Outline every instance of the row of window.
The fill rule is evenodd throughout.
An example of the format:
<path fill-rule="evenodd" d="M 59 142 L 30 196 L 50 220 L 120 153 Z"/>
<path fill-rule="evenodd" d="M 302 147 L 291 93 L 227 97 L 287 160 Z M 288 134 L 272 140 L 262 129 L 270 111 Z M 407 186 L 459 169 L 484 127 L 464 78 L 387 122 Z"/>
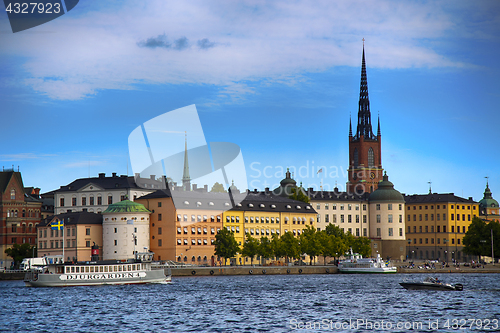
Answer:
<path fill-rule="evenodd" d="M 393 210 L 393 205 L 394 204 L 390 203 L 386 205 L 388 210 Z M 381 204 L 376 204 L 376 210 L 381 210 Z M 402 204 L 398 204 L 399 210 L 402 210 Z"/>
<path fill-rule="evenodd" d="M 196 215 L 191 215 L 191 222 L 208 222 L 208 216 L 206 215 Z M 180 222 L 188 222 L 188 215 L 186 214 L 183 215 L 179 214 L 177 216 L 177 221 Z M 221 222 L 221 215 L 216 215 L 218 216 L 211 215 L 210 218 L 210 222 Z M 161 221 L 161 214 L 158 214 L 158 221 Z"/>
<path fill-rule="evenodd" d="M 208 239 L 191 239 L 191 245 L 208 245 Z M 178 239 L 177 240 L 177 245 L 189 245 L 189 243 L 188 239 L 182 239 L 184 240 Z M 215 241 L 215 239 L 210 239 L 210 244 L 213 245 Z M 157 246 L 161 246 L 161 242 L 159 242 L 159 245 Z M 160 238 L 158 241 L 161 241 Z"/>
<path fill-rule="evenodd" d="M 325 214 L 325 223 L 337 223 L 337 216 L 336 214 L 332 214 L 332 218 L 330 222 L 330 216 L 329 214 Z M 344 223 L 345 221 L 345 217 L 342 213 L 340 216 L 340 223 Z M 352 215 L 347 215 L 347 223 L 352 223 Z M 355 215 L 355 223 L 360 223 L 360 217 L 359 215 Z M 368 216 L 364 215 L 362 217 L 363 223 L 367 223 L 367 217 Z M 321 221 L 321 216 L 319 213 L 317 216 L 317 222 L 320 223 Z"/>
<path fill-rule="evenodd" d="M 460 209 L 465 210 L 467 206 L 467 210 L 471 210 L 471 206 L 470 205 L 464 206 L 466 205 L 456 205 L 456 209 Z M 416 210 L 417 208 L 417 206 L 416 205 L 412 206 L 407 205 L 407 210 L 412 210 L 410 209 Z M 442 204 L 444 205 L 436 205 L 436 209 L 446 209 L 446 205 Z M 422 206 L 423 205 L 419 205 L 418 208 L 420 210 L 424 209 L 427 210 L 429 206 L 428 205 Z M 450 209 L 455 209 L 455 205 L 451 204 L 450 207 Z M 434 205 L 430 205 L 430 209 L 434 209 Z M 474 210 L 477 208 L 473 204 L 472 208 Z"/>
<path fill-rule="evenodd" d="M 22 239 L 22 244 L 26 243 L 26 239 L 30 245 L 32 242 L 32 238 L 28 238 L 24 237 Z M 11 244 L 17 244 L 17 237 L 12 237 L 11 240 Z"/>
<path fill-rule="evenodd" d="M 55 240 L 57 241 L 50 241 L 50 249 L 54 249 L 63 248 L 63 241 L 59 241 Z M 75 248 L 76 246 L 76 240 L 66 240 L 66 248 Z M 47 249 L 49 244 L 48 241 L 40 241 L 39 244 L 39 248 L 42 249 Z M 90 240 L 89 242 L 89 248 L 90 246 Z"/>
<path fill-rule="evenodd" d="M 26 210 L 24 208 L 22 211 L 21 217 L 29 217 L 38 218 L 40 214 L 41 213 L 37 210 L 28 210 L 28 214 L 26 214 Z M 10 209 L 12 210 L 7 210 L 7 217 L 18 217 L 18 213 L 19 214 L 17 209 Z"/>
<path fill-rule="evenodd" d="M 457 221 L 471 221 L 471 215 L 469 214 L 455 214 L 450 214 L 450 218 L 453 222 L 455 220 L 455 216 Z M 434 214 L 419 214 L 418 216 L 418 220 L 421 221 L 423 220 L 428 221 L 430 217 L 430 221 L 434 221 Z M 441 214 L 437 213 L 439 214 L 436 214 L 436 220 L 439 221 L 441 220 Z M 442 213 L 442 220 L 445 221 L 446 219 L 446 213 Z M 417 221 L 417 215 L 413 213 L 413 221 Z M 409 213 L 407 216 L 407 221 L 410 222 L 411 220 L 411 216 Z"/>
<path fill-rule="evenodd" d="M 412 243 L 412 239 L 409 239 L 409 244 L 417 245 L 417 240 L 418 239 L 414 238 Z M 437 244 L 441 244 L 441 240 L 440 238 L 436 238 L 436 242 Z M 461 243 L 461 239 L 459 238 L 457 238 L 457 245 L 460 245 Z M 419 242 L 418 244 L 423 244 L 423 239 L 421 238 L 419 238 Z M 429 238 L 425 238 L 425 244 L 429 244 Z M 434 244 L 434 238 L 430 238 L 430 244 Z M 448 240 L 445 238 L 443 238 L 443 244 L 446 244 Z M 451 240 L 451 244 L 455 244 L 455 240 L 453 237 Z"/>
<path fill-rule="evenodd" d="M 102 204 L 103 201 L 101 196 L 97 196 L 97 203 L 95 203 L 95 197 L 91 196 L 89 199 L 88 205 L 92 206 L 96 204 L 97 205 L 102 205 L 103 203 Z M 82 197 L 81 200 L 81 206 L 87 206 L 87 197 Z M 71 198 L 71 206 L 77 206 L 77 199 L 78 198 L 75 197 Z M 107 198 L 107 203 L 108 205 L 113 204 L 113 197 L 114 196 L 110 195 Z M 61 196 L 60 201 L 60 207 L 64 207 L 65 205 L 65 198 Z M 126 199 L 126 195 L 121 195 L 120 197 L 120 201 L 122 201 Z"/>
<path fill-rule="evenodd" d="M 393 216 L 392 214 L 388 214 L 387 217 L 387 223 L 393 223 Z M 378 214 L 376 216 L 376 223 L 381 223 L 381 216 L 382 215 Z M 398 218 L 399 223 L 402 223 L 403 221 L 402 215 L 399 215 L 399 220 Z"/>
<path fill-rule="evenodd" d="M 428 233 L 429 232 L 434 233 L 434 227 L 432 224 L 429 229 L 429 226 L 424 226 L 423 230 L 423 226 L 419 226 L 419 229 L 418 229 L 420 233 L 424 232 Z M 445 225 L 443 226 L 442 227 L 442 232 L 445 233 L 447 232 L 447 226 Z M 461 230 L 460 226 L 456 226 L 456 232 L 461 234 Z M 467 231 L 467 227 L 463 225 L 462 229 L 462 233 L 466 233 Z M 437 225 L 439 226 L 436 226 L 436 232 L 441 232 L 441 226 Z M 417 226 L 413 226 L 413 233 L 417 233 Z M 455 234 L 455 226 L 451 226 L 451 232 Z M 411 226 L 408 226 L 408 233 L 411 233 Z"/>
<path fill-rule="evenodd" d="M 394 236 L 393 228 L 388 228 L 388 236 L 390 237 Z M 376 231 L 376 235 L 377 237 L 381 237 L 381 228 L 377 228 Z M 400 237 L 403 236 L 403 228 L 399 228 L 399 235 Z"/>
<path fill-rule="evenodd" d="M 191 227 L 191 234 L 193 235 L 197 234 L 201 235 L 202 234 L 207 235 L 208 233 L 208 227 L 204 226 L 205 227 Z M 182 234 L 182 231 L 184 234 L 188 234 L 188 227 L 183 227 L 185 228 L 178 227 L 177 230 L 177 234 Z M 211 227 L 210 230 L 211 234 L 213 235 L 221 229 L 219 228 Z M 160 226 L 158 229 L 158 234 L 161 234 L 162 231 Z M 238 229 L 239 231 L 239 227 L 237 227 Z"/>
<path fill-rule="evenodd" d="M 144 264 L 130 264 L 126 265 L 115 265 L 109 266 L 105 265 L 95 266 L 65 266 L 65 273 L 69 274 L 70 273 L 98 273 L 119 272 L 136 271 L 145 269 Z"/>
<path fill-rule="evenodd" d="M 197 258 L 194 256 L 192 256 L 191 259 L 192 262 L 195 262 L 196 260 L 201 263 L 202 259 L 205 263 L 208 260 L 206 255 L 205 257 L 204 255 L 203 259 L 201 258 L 203 257 L 199 256 Z M 187 262 L 189 257 L 185 256 L 183 258 L 180 256 L 178 256 L 177 259 L 180 263 L 182 261 Z M 212 256 L 212 260 L 214 257 L 215 256 Z"/>
<path fill-rule="evenodd" d="M 352 210 L 352 206 L 354 206 L 355 210 L 358 211 L 359 211 L 360 208 L 360 204 L 347 204 L 347 210 Z M 337 205 L 338 204 L 335 203 L 331 204 L 332 210 L 337 210 Z M 329 210 L 330 205 L 329 203 L 325 203 L 324 205 L 324 209 L 327 210 Z M 345 204 L 339 204 L 339 208 L 340 210 L 344 210 L 345 206 Z M 319 203 L 316 204 L 316 209 L 319 210 L 321 209 L 321 204 Z M 365 212 L 367 209 L 367 205 L 363 203 L 362 208 Z"/>
<path fill-rule="evenodd" d="M 28 228 L 25 223 L 23 223 L 20 229 L 21 229 L 21 232 L 24 233 L 28 232 L 29 233 L 35 232 L 34 230 L 35 228 L 34 228 L 32 223 L 31 222 L 28 226 Z M 13 224 L 11 227 L 11 231 L 12 233 L 16 233 L 19 232 L 17 224 Z M 36 227 L 36 225 L 34 226 Z"/>
<path fill-rule="evenodd" d="M 429 252 L 427 249 L 425 252 L 425 256 L 424 258 L 424 253 L 422 250 L 418 251 L 412 250 L 412 251 L 408 253 L 408 254 L 409 259 L 422 259 L 420 260 L 426 259 L 441 260 L 439 261 L 447 260 L 450 254 L 452 259 L 455 259 L 455 255 L 457 260 L 461 260 L 461 251 L 457 251 L 457 254 L 453 251 L 437 251 L 437 256 L 435 256 L 435 251 L 433 250 Z M 465 260 L 465 254 L 464 256 L 464 261 L 468 261 L 469 260 Z"/>

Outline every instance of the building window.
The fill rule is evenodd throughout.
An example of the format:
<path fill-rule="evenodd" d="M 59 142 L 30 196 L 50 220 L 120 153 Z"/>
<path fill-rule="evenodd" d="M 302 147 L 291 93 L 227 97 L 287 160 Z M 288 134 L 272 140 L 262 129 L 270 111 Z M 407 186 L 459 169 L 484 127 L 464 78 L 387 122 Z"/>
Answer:
<path fill-rule="evenodd" d="M 443 232 L 446 233 L 446 226 L 443 226 Z"/>
<path fill-rule="evenodd" d="M 388 223 L 393 223 L 393 215 L 392 214 L 388 214 Z"/>
<path fill-rule="evenodd" d="M 158 239 L 158 247 L 161 247 L 162 245 L 162 239 Z"/>
<path fill-rule="evenodd" d="M 381 223 L 381 216 L 382 215 L 378 214 L 376 216 L 376 223 Z"/>
<path fill-rule="evenodd" d="M 393 228 L 388 228 L 388 236 L 393 236 Z"/>
<path fill-rule="evenodd" d="M 374 165 L 374 153 L 372 148 L 370 147 L 368 151 L 368 165 L 369 167 L 373 167 Z"/>
<path fill-rule="evenodd" d="M 376 235 L 377 237 L 381 237 L 381 228 L 376 228 Z"/>
<path fill-rule="evenodd" d="M 344 223 L 344 216 L 345 215 L 341 214 L 341 223 Z"/>
<path fill-rule="evenodd" d="M 63 207 L 64 207 L 65 202 L 64 199 L 65 198 L 60 198 L 60 206 Z"/>
<path fill-rule="evenodd" d="M 380 206 L 381 208 L 380 204 L 376 204 L 376 210 L 380 210 Z"/>
<path fill-rule="evenodd" d="M 365 215 L 363 215 L 363 223 L 367 223 L 367 216 Z"/>
<path fill-rule="evenodd" d="M 90 240 L 86 241 L 86 247 L 90 247 L 90 241 L 88 241 Z M 117 240 L 115 240 L 115 245 L 117 245 Z"/>
<path fill-rule="evenodd" d="M 348 223 L 352 223 L 352 216 L 350 215 L 348 215 Z"/>
<path fill-rule="evenodd" d="M 328 210 L 329 208 L 329 204 L 325 204 L 325 210 Z"/>
<path fill-rule="evenodd" d="M 86 204 L 86 197 L 82 197 L 82 206 L 85 206 Z"/>
<path fill-rule="evenodd" d="M 361 222 L 359 220 L 359 215 L 356 215 L 356 223 L 357 223 Z"/>
<path fill-rule="evenodd" d="M 162 215 L 160 212 L 158 215 L 158 221 L 162 221 Z"/>
<path fill-rule="evenodd" d="M 77 204 L 77 198 L 75 197 L 76 198 L 72 198 L 72 206 L 76 206 Z"/>
<path fill-rule="evenodd" d="M 86 235 L 90 235 L 90 228 L 86 228 Z"/>
<path fill-rule="evenodd" d="M 108 196 L 108 205 L 112 204 L 113 202 L 113 198 L 110 194 L 110 196 Z"/>
<path fill-rule="evenodd" d="M 352 205 L 350 204 L 348 204 L 348 210 L 351 210 L 352 209 Z"/>
<path fill-rule="evenodd" d="M 388 210 L 392 210 L 392 205 L 390 202 L 388 205 Z"/>
<path fill-rule="evenodd" d="M 329 214 L 326 214 L 325 217 L 325 223 L 329 223 Z"/>
<path fill-rule="evenodd" d="M 11 189 L 10 194 L 10 198 L 11 200 L 15 200 L 16 193 L 15 189 Z"/>
<path fill-rule="evenodd" d="M 114 228 L 114 233 L 117 233 L 117 228 Z"/>
<path fill-rule="evenodd" d="M 419 221 L 422 221 L 422 214 L 419 214 Z"/>
<path fill-rule="evenodd" d="M 158 202 L 158 207 L 162 207 L 162 202 Z"/>
<path fill-rule="evenodd" d="M 97 198 L 97 205 L 102 205 L 102 198 L 103 197 L 99 196 Z"/>
<path fill-rule="evenodd" d="M 399 236 L 403 236 L 403 228 L 399 228 Z"/>
<path fill-rule="evenodd" d="M 89 203 L 92 207 L 94 204 L 94 198 L 95 197 L 91 196 L 89 201 L 90 201 Z"/>
<path fill-rule="evenodd" d="M 367 228 L 363 228 L 363 237 L 367 237 Z"/>
<path fill-rule="evenodd" d="M 158 227 L 158 235 L 161 235 L 162 233 L 162 228 L 160 227 Z"/>

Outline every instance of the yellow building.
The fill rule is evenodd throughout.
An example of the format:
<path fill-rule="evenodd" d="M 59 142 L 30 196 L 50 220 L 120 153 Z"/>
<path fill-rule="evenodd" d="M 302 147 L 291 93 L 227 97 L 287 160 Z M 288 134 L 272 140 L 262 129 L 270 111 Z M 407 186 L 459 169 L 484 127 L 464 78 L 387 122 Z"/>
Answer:
<path fill-rule="evenodd" d="M 240 247 L 244 244 L 247 232 L 252 237 L 258 239 L 265 237 L 271 239 L 275 235 L 280 236 L 287 232 L 291 232 L 294 236 L 298 237 L 308 225 L 316 229 L 316 212 L 311 205 L 306 203 L 271 194 L 271 192 L 265 192 L 250 192 L 246 196 L 236 207 L 223 213 L 223 226 L 234 232 L 236 241 Z M 242 258 L 239 253 L 235 258 L 237 264 L 244 264 L 250 262 L 250 258 Z"/>
<path fill-rule="evenodd" d="M 469 260 L 470 259 L 462 253 L 463 239 L 473 218 L 479 215 L 479 204 L 471 199 L 467 199 L 456 196 L 452 193 L 444 194 L 434 193 L 430 193 L 425 195 L 409 195 L 405 196 L 406 208 L 406 235 L 408 259 L 412 259 L 450 261 L 454 259 L 460 262 Z"/>
<path fill-rule="evenodd" d="M 102 227 L 103 217 L 99 214 L 87 212 L 73 212 L 55 215 L 51 218 L 43 220 L 37 229 L 38 235 L 38 257 L 46 256 L 63 255 L 63 238 L 64 240 L 64 257 L 65 261 L 87 261 L 91 260 L 91 246 L 95 244 L 99 246 L 100 250 L 99 257 L 102 258 L 102 252 L 103 238 Z M 64 221 L 64 236 L 62 230 L 52 230 L 50 224 L 56 220 Z"/>

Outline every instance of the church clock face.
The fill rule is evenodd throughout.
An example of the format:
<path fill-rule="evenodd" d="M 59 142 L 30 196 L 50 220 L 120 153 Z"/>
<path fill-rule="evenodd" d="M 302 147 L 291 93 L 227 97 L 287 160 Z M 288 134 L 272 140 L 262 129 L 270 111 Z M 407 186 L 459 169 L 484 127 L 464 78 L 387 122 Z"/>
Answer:
<path fill-rule="evenodd" d="M 376 173 L 372 172 L 370 174 L 370 179 L 374 180 L 373 179 L 375 178 L 375 174 Z"/>

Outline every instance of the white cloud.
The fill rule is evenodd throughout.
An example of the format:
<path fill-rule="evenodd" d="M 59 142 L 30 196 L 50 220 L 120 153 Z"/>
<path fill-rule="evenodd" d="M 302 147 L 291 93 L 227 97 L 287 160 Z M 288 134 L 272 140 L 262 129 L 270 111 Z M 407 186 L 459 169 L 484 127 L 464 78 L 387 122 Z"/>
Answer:
<path fill-rule="evenodd" d="M 5 34 L 1 52 L 26 58 L 24 66 L 29 78 L 23 81 L 35 90 L 53 99 L 75 100 L 91 96 L 105 89 L 133 89 L 135 84 L 193 83 L 221 86 L 221 96 L 233 95 L 232 101 L 238 101 L 238 96 L 254 93 L 243 81 L 263 80 L 267 83 L 288 78 L 300 77 L 304 72 L 319 71 L 338 65 L 359 66 L 362 37 L 366 38 L 367 59 L 370 67 L 395 68 L 448 66 L 465 66 L 451 60 L 419 41 L 439 39 L 455 26 L 449 16 L 436 5 L 387 1 L 368 2 L 364 1 L 314 2 L 274 2 L 270 3 L 240 2 L 204 2 L 124 1 L 119 8 L 109 8 L 72 15 L 78 8 L 61 18 L 31 30 L 49 30 L 57 32 L 52 34 L 29 33 Z M 162 47 L 140 47 L 160 40 Z"/>

